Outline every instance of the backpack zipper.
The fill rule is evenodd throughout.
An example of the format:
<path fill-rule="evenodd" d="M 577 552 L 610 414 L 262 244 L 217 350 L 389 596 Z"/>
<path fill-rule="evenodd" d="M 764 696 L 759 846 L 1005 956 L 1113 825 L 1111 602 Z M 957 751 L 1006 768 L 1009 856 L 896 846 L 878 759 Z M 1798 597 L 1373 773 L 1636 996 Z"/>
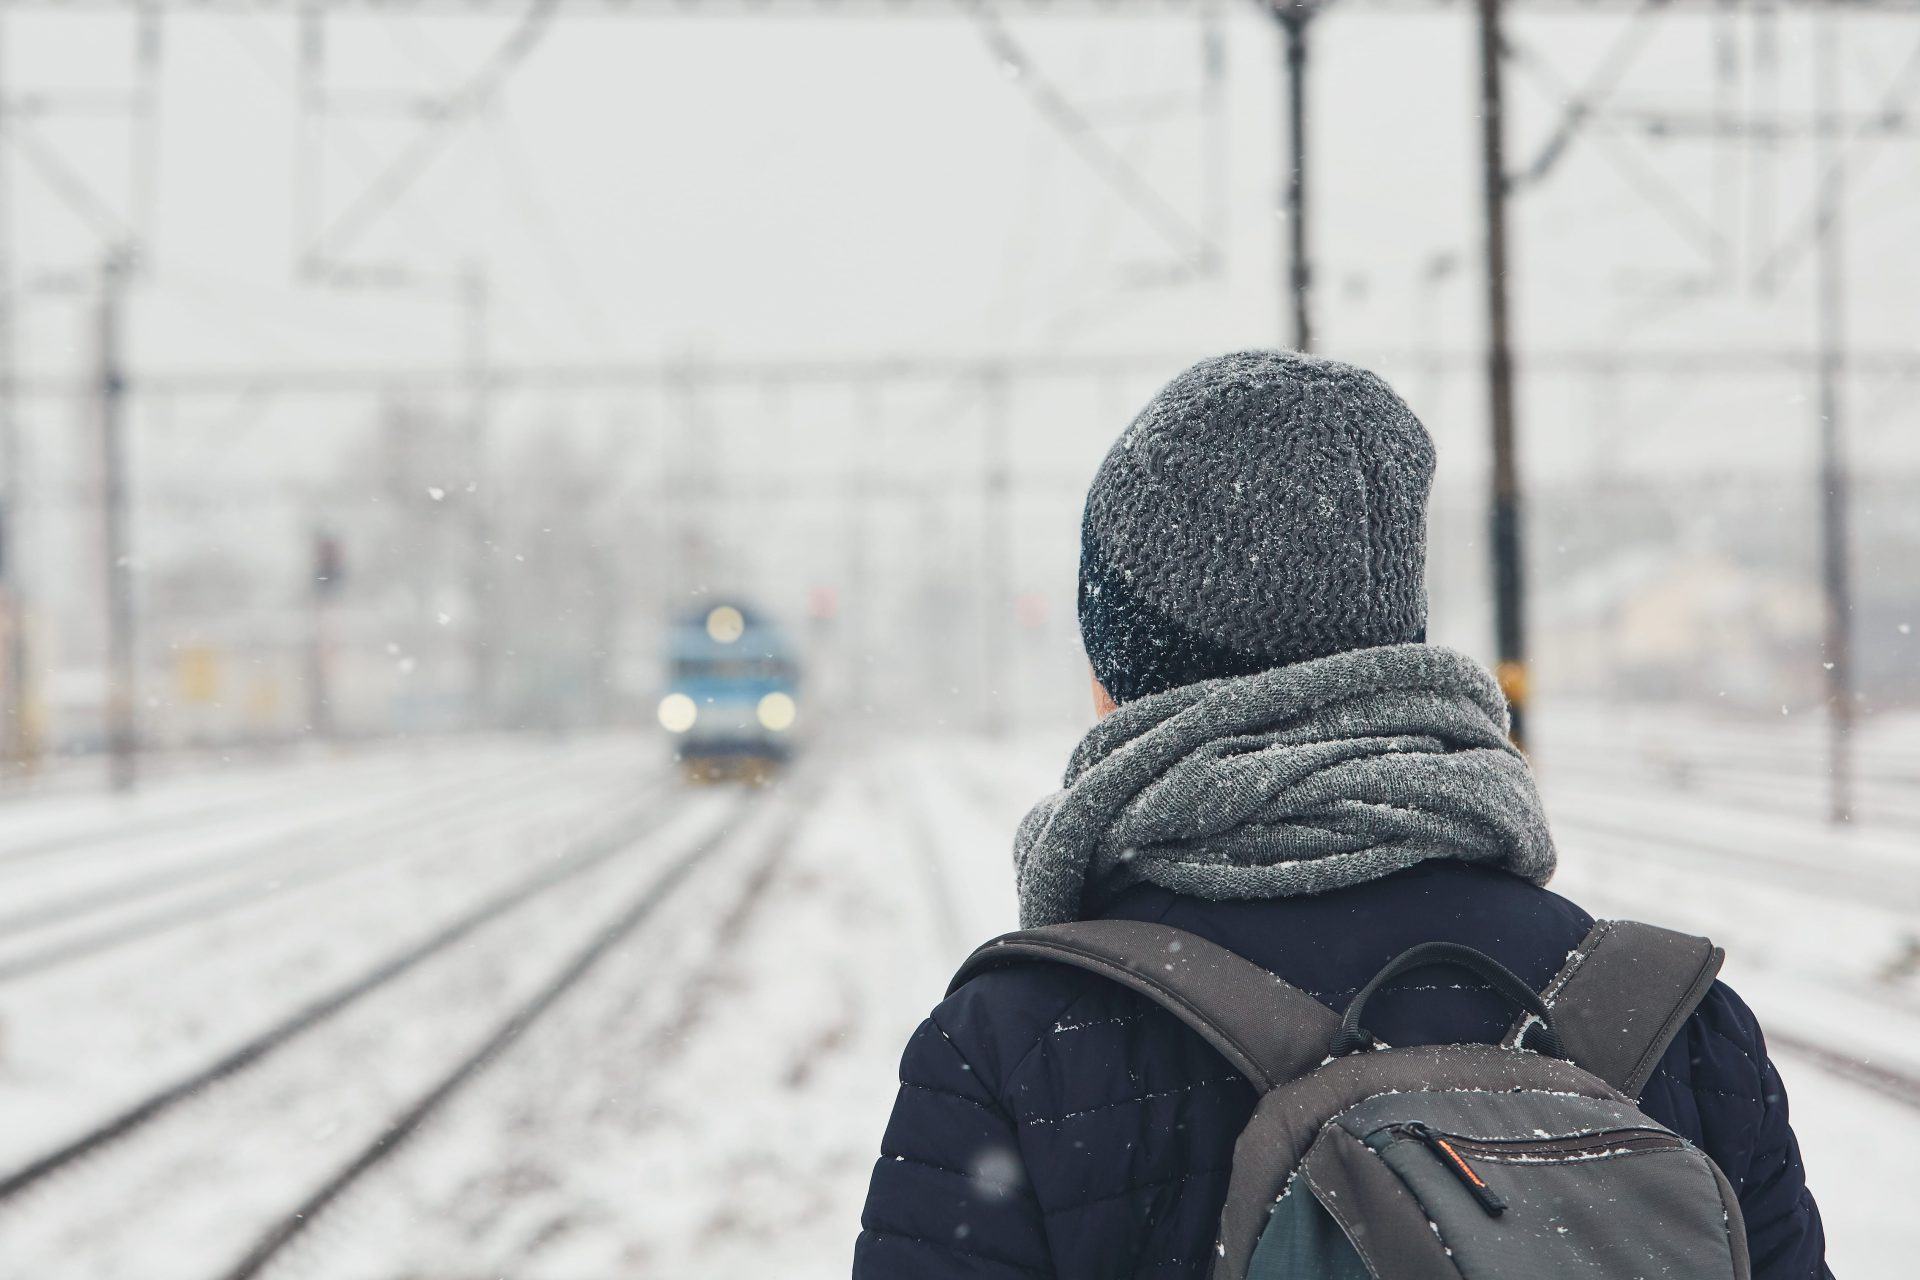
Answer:
<path fill-rule="evenodd" d="M 1447 1138 L 1423 1123 L 1409 1122 L 1391 1126 L 1390 1131 L 1415 1139 L 1428 1148 L 1468 1191 L 1489 1216 L 1500 1216 L 1508 1207 L 1506 1200 L 1479 1176 L 1458 1149 Z"/>
<path fill-rule="evenodd" d="M 1479 1140 L 1446 1135 L 1419 1121 L 1388 1125 L 1387 1133 L 1421 1142 L 1451 1172 L 1490 1216 L 1499 1216 L 1509 1207 L 1505 1199 L 1480 1177 L 1467 1155 L 1497 1163 L 1521 1163 L 1558 1157 L 1579 1158 L 1591 1154 L 1680 1149 L 1689 1145 L 1682 1139 L 1669 1133 L 1654 1131 L 1603 1133 L 1550 1139 Z"/>
<path fill-rule="evenodd" d="M 1527 1161 L 1529 1157 L 1582 1156 L 1591 1153 L 1608 1153 L 1685 1148 L 1689 1144 L 1675 1135 L 1651 1130 L 1588 1134 L 1581 1136 L 1541 1139 L 1487 1140 L 1447 1137 L 1448 1143 L 1460 1151 L 1497 1162 Z"/>

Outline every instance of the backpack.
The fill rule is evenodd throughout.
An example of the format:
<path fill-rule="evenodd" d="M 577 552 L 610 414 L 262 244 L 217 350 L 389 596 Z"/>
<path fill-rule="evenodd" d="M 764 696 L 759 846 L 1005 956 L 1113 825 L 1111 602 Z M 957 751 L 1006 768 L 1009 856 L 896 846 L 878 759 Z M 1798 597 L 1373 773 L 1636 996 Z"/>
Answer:
<path fill-rule="evenodd" d="M 1129 920 L 1092 920 L 1008 934 L 977 949 L 952 984 L 1015 961 L 1045 961 L 1077 967 L 1127 986 L 1168 1010 L 1219 1050 L 1262 1094 L 1236 1145 L 1210 1280 L 1535 1280 L 1564 1277 L 1625 1280 L 1750 1280 L 1746 1235 L 1736 1194 L 1707 1154 L 1639 1111 L 1636 1101 L 1665 1050 L 1715 980 L 1724 953 L 1706 940 L 1632 922 L 1599 921 L 1541 994 L 1492 958 L 1468 946 L 1436 942 L 1414 947 L 1391 961 L 1355 995 L 1342 1016 L 1268 971 L 1202 938 L 1165 925 Z M 1500 1045 L 1385 1046 L 1363 1028 L 1367 1002 L 1382 987 L 1418 967 L 1444 964 L 1472 970 L 1521 1011 Z"/>

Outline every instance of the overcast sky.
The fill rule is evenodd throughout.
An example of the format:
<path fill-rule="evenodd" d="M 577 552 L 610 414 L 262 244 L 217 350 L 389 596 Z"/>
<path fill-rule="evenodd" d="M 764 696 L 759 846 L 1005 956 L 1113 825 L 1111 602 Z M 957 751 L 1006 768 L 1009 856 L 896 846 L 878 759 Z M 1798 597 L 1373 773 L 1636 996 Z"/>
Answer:
<path fill-rule="evenodd" d="M 502 360 L 870 355 L 877 352 L 1177 350 L 1278 339 L 1278 44 L 1267 20 L 1240 6 L 1227 11 L 1222 177 L 1209 177 L 1200 24 L 1192 18 L 1009 20 L 1035 71 L 1022 81 L 969 18 L 561 19 L 546 30 L 471 124 L 450 125 L 417 178 L 336 257 L 436 277 L 481 263 L 500 297 L 496 346 Z M 449 359 L 459 327 L 444 300 L 332 299 L 290 280 L 296 238 L 295 27 L 286 17 L 177 17 L 166 23 L 152 261 L 137 344 L 144 362 L 198 366 Z M 1471 32 L 1465 13 L 1335 13 L 1314 28 L 1312 176 L 1324 344 L 1331 350 L 1474 344 L 1480 307 L 1469 271 L 1477 251 L 1478 202 Z M 1710 147 L 1641 139 L 1617 122 L 1590 127 L 1520 210 L 1523 333 L 1532 347 L 1789 345 L 1807 337 L 1805 254 L 1774 305 L 1714 276 L 1716 237 L 1751 276 L 1766 215 L 1733 146 L 1722 190 Z M 337 98 L 322 148 L 318 226 L 335 227 L 426 127 L 389 109 L 442 100 L 476 73 L 518 24 L 509 17 L 340 17 L 327 25 L 327 82 Z M 1865 149 L 1851 218 L 1861 338 L 1913 347 L 1911 231 L 1920 148 L 1896 140 Z M 1517 168 L 1558 122 L 1558 86 L 1582 86 L 1629 25 L 1624 17 L 1521 17 L 1513 26 L 1524 53 L 1512 73 Z M 16 93 L 127 87 L 133 28 L 124 18 L 11 18 L 6 77 Z M 1714 105 L 1712 26 L 1670 15 L 1653 23 L 1609 102 L 1638 110 L 1702 111 Z M 1182 247 L 1100 180 L 1034 106 L 1039 93 L 1058 93 L 1098 125 L 1098 145 L 1125 160 L 1174 216 L 1222 248 L 1220 270 L 1176 286 Z M 112 218 L 135 221 L 122 152 L 128 129 L 96 110 L 34 122 L 37 142 L 88 183 Z M 29 165 L 15 161 L 17 252 L 27 274 L 84 266 L 99 240 Z M 1912 89 L 1913 23 L 1849 21 L 1845 63 L 1851 107 L 1877 106 L 1890 84 Z M 1810 205 L 1803 146 L 1782 147 L 1771 202 L 1774 240 L 1786 243 Z M 1804 106 L 1810 78 L 1804 25 L 1781 27 L 1781 102 Z M 1723 285 L 1685 306 L 1660 306 L 1657 294 L 1680 281 Z M 1462 261 L 1427 308 L 1422 284 L 1438 254 Z M 31 357 L 57 356 L 59 323 L 29 326 Z M 1739 27 L 1733 52 L 1750 87 L 1754 33 Z"/>
<path fill-rule="evenodd" d="M 1070 489 L 1152 387 L 1193 356 L 1281 340 L 1279 40 L 1257 9 L 1226 9 L 1222 80 L 1209 113 L 1203 24 L 1193 18 L 1007 18 L 1018 59 L 976 17 L 562 18 L 540 33 L 471 119 L 427 121 L 498 54 L 520 19 L 447 15 L 336 17 L 326 27 L 327 123 L 298 147 L 296 25 L 286 15 L 172 16 L 165 25 L 150 219 L 141 219 L 125 120 L 100 108 L 132 83 L 133 24 L 119 15 L 8 16 L 4 79 L 30 102 L 88 107 L 29 116 L 11 160 L 23 371 L 39 378 L 83 371 L 92 349 L 87 282 L 114 227 L 145 225 L 148 269 L 132 294 L 128 340 L 137 371 L 451 369 L 461 358 L 460 271 L 485 272 L 490 358 L 502 365 L 1126 354 L 1127 375 L 1079 387 L 1015 388 L 1016 462 Z M 1733 370 L 1680 364 L 1612 379 L 1555 372 L 1566 353 L 1806 352 L 1812 343 L 1811 164 L 1804 137 L 1769 148 L 1659 139 L 1616 115 L 1578 129 L 1559 163 L 1515 200 L 1517 291 L 1525 462 L 1544 479 L 1725 470 L 1807 474 L 1816 427 L 1808 375 L 1781 361 Z M 1443 485 L 1471 494 L 1484 480 L 1475 62 L 1469 14 L 1335 11 L 1314 26 L 1310 180 L 1320 349 L 1382 364 L 1440 438 Z M 1758 28 L 1702 16 L 1522 15 L 1513 22 L 1513 168 L 1526 168 L 1563 120 L 1567 100 L 1629 48 L 1606 104 L 1679 122 L 1766 103 Z M 328 474 L 365 441 L 380 395 L 304 397 L 262 381 L 243 390 L 136 405 L 137 447 L 146 484 L 241 492 Z M 1920 175 L 1915 139 L 1868 139 L 1848 145 L 1849 309 L 1854 340 L 1875 351 L 1920 352 L 1913 231 Z M 864 448 L 846 387 L 776 397 L 743 393 L 708 408 L 721 465 L 833 466 Z M 977 428 L 964 387 L 889 391 L 877 429 L 892 463 L 942 474 L 978 464 Z M 1848 18 L 1842 60 L 1849 113 L 1912 106 L 1920 22 Z M 505 454 L 515 431 L 618 430 L 668 414 L 659 396 L 517 394 L 496 407 Z M 1920 461 L 1920 430 L 1907 381 L 1862 377 L 1848 399 L 1855 457 L 1868 469 Z M 32 458 L 46 484 L 85 485 L 84 403 L 35 398 Z M 295 278 L 296 253 L 320 241 L 342 265 L 409 277 L 411 289 L 322 290 Z M 1803 120 L 1812 82 L 1808 25 L 1780 24 L 1776 101 Z M 1092 124 L 1089 146 L 1128 176 L 1103 175 L 1041 107 L 1051 99 Z M 1790 269 L 1762 290 L 1758 268 L 1784 245 Z M 1427 348 L 1451 353 L 1437 368 L 1406 357 Z"/>

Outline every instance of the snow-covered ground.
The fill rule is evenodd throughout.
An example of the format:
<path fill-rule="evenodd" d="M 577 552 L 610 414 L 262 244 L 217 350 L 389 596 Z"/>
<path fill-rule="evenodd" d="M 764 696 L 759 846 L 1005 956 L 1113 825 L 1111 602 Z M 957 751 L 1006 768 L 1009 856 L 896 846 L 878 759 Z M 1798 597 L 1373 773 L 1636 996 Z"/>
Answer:
<path fill-rule="evenodd" d="M 1054 782 L 1072 738 L 1058 732 L 997 742 L 954 736 L 826 745 L 769 793 L 683 788 L 647 738 L 485 739 L 378 748 L 164 778 L 128 801 L 59 790 L 0 801 L 0 1178 L 277 1027 L 258 1057 L 0 1204 L 0 1275 L 143 1280 L 222 1276 L 302 1205 L 319 1206 L 260 1274 L 334 1280 L 394 1277 L 843 1276 L 904 1040 L 971 945 L 1014 924 L 1007 840 L 1026 803 Z M 1839 830 L 1825 822 L 1813 728 L 1568 716 L 1540 752 L 1564 868 L 1556 886 L 1600 913 L 1641 916 L 1712 934 L 1730 949 L 1727 975 L 1769 1024 L 1841 1275 L 1897 1276 L 1920 1247 L 1904 1141 L 1920 1140 L 1920 1108 L 1844 1076 L 1810 1050 L 1832 1045 L 1912 1079 L 1920 1070 L 1920 726 L 1875 727 L 1860 822 Z M 425 1099 L 400 1139 L 381 1145 L 381 1129 Z"/>

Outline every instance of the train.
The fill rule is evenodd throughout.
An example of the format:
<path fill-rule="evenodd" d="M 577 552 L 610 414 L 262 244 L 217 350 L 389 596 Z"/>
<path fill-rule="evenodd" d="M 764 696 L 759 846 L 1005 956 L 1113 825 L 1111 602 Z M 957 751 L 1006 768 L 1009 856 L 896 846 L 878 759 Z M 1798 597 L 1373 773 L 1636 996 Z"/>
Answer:
<path fill-rule="evenodd" d="M 799 728 L 799 662 L 785 632 L 770 618 L 742 602 L 723 602 L 689 610 L 671 621 L 667 646 L 667 686 L 657 709 L 659 724 L 672 737 L 677 762 L 690 782 L 737 780 L 759 783 L 771 779 L 793 760 Z"/>

